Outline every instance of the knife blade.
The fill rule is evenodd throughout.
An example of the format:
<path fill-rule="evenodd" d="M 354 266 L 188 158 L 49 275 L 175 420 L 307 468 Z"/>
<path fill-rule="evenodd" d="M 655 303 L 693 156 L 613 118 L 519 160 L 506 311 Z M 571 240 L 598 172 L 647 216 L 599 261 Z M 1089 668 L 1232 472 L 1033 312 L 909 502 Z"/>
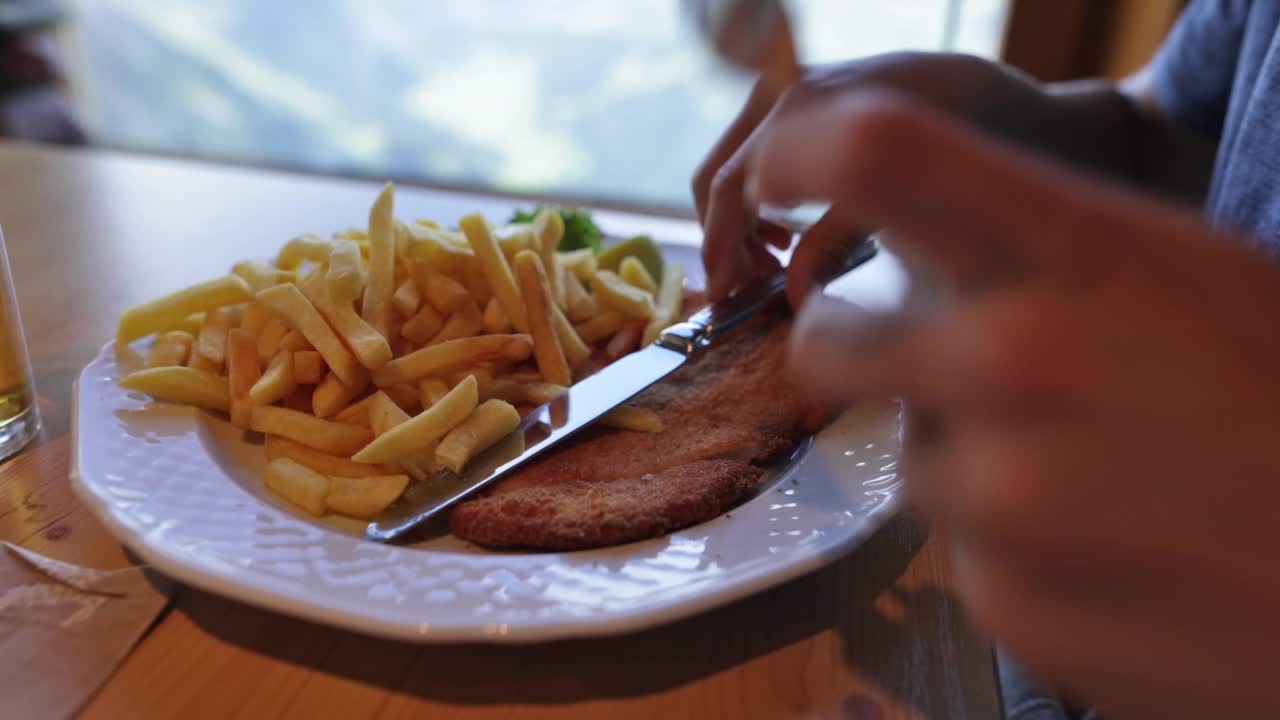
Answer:
<path fill-rule="evenodd" d="M 784 299 L 785 280 L 781 270 L 770 277 L 694 314 L 686 321 L 667 328 L 653 344 L 620 359 L 568 388 L 563 394 L 530 413 L 510 435 L 472 461 L 462 476 L 443 471 L 410 486 L 403 495 L 366 526 L 364 538 L 380 542 L 392 542 L 456 503 L 496 481 L 593 422 L 606 413 L 691 361 L 714 344 L 715 340 L 760 311 Z M 875 244 L 865 241 L 852 251 L 846 269 L 851 269 L 875 256 Z"/>

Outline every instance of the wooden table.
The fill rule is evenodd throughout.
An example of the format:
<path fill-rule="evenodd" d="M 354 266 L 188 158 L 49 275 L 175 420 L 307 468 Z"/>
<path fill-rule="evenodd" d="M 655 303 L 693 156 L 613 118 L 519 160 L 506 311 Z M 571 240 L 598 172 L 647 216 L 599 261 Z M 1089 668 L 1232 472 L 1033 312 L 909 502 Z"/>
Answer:
<path fill-rule="evenodd" d="M 377 640 L 267 612 L 191 588 L 180 588 L 165 615 L 85 709 L 86 717 L 620 717 L 755 717 L 837 716 L 843 706 L 855 717 L 994 718 L 1000 716 L 989 645 L 971 630 L 952 594 L 944 544 L 912 520 L 899 517 L 854 553 L 804 578 L 682 622 L 625 637 L 518 647 L 480 645 L 428 647 Z M 36 444 L 0 467 L 0 537 L 60 559 L 104 569 L 133 562 L 70 492 L 67 476 L 71 386 L 79 370 L 112 334 L 118 313 L 127 306 L 223 271 L 238 259 L 267 255 L 300 230 L 329 231 L 363 223 L 377 185 L 126 155 L 0 144 L 0 212 L 36 376 L 46 428 Z M 510 211 L 511 200 L 406 188 L 397 193 L 397 215 L 452 217 L 474 209 L 499 215 Z M 697 237 L 689 223 L 602 213 L 602 222 L 621 232 L 643 226 L 664 237 Z"/>

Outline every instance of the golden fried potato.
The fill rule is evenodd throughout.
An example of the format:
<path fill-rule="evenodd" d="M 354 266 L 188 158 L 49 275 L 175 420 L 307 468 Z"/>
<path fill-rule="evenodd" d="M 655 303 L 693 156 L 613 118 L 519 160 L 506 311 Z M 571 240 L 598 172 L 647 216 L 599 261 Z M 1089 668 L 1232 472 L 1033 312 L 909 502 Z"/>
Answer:
<path fill-rule="evenodd" d="M 255 339 L 250 333 L 242 329 L 234 328 L 227 335 L 226 362 L 227 366 L 230 404 L 229 409 L 230 420 L 234 426 L 248 430 L 254 403 L 249 393 L 261 376 L 261 370 L 258 359 Z"/>
<path fill-rule="evenodd" d="M 399 473 L 399 467 L 393 464 L 363 464 L 352 461 L 348 457 L 324 453 L 287 438 L 273 435 L 266 435 L 264 443 L 267 459 L 288 458 L 323 475 L 334 477 L 365 477 Z"/>
<path fill-rule="evenodd" d="M 233 274 L 187 288 L 150 302 L 130 308 L 121 315 L 117 328 L 116 339 L 117 344 L 124 345 L 147 335 L 172 329 L 182 325 L 191 314 L 248 301 L 252 298 L 252 293 L 243 278 Z"/>
<path fill-rule="evenodd" d="M 409 482 L 409 476 L 401 474 L 362 477 L 330 477 L 327 493 L 323 501 L 329 510 L 348 516 L 363 519 L 371 519 L 383 511 L 403 494 Z"/>
<path fill-rule="evenodd" d="M 642 347 L 652 344 L 666 328 L 680 321 L 683 300 L 684 268 L 680 262 L 668 262 L 664 264 L 662 284 L 659 292 L 654 315 L 646 325 L 642 338 Z"/>
<path fill-rule="evenodd" d="M 435 443 L 469 416 L 478 404 L 477 384 L 473 378 L 467 378 L 437 403 L 406 422 L 400 424 L 375 439 L 353 456 L 353 460 L 366 463 L 399 462 L 412 457 L 419 450 Z"/>
<path fill-rule="evenodd" d="M 404 382 L 413 382 L 425 377 L 436 376 L 458 369 L 494 361 L 519 362 L 532 355 L 533 343 L 531 336 L 519 334 L 504 335 L 486 335 L 457 339 L 426 347 L 396 359 L 374 372 L 374 381 L 380 388 Z"/>
<path fill-rule="evenodd" d="M 370 211 L 369 220 L 369 241 L 370 251 L 367 282 L 365 287 L 362 306 L 362 318 L 385 338 L 392 336 L 392 309 L 391 300 L 394 289 L 395 260 L 396 256 L 393 223 L 393 187 L 391 183 L 386 183 Z"/>
<path fill-rule="evenodd" d="M 530 333 L 534 343 L 534 355 L 540 373 L 550 382 L 566 386 L 572 383 L 572 373 L 553 324 L 552 313 L 554 303 L 540 256 L 532 250 L 524 250 L 516 254 L 514 261 L 515 271 L 520 284 Z"/>
<path fill-rule="evenodd" d="M 331 371 L 314 390 L 312 398 L 312 412 L 319 418 L 327 418 L 332 417 L 347 407 L 351 401 L 368 387 L 370 379 L 368 371 L 361 368 L 353 383 L 345 383 Z"/>
<path fill-rule="evenodd" d="M 370 430 L 358 426 L 324 420 L 302 412 L 274 406 L 259 406 L 254 408 L 250 425 L 252 430 L 269 435 L 277 435 L 291 439 L 317 450 L 332 454 L 349 456 L 369 443 L 373 436 Z"/>
<path fill-rule="evenodd" d="M 460 424 L 442 438 L 436 448 L 435 456 L 439 464 L 459 475 L 470 460 L 515 430 L 520 422 L 520 415 L 511 404 L 497 399 L 483 402 Z"/>
<path fill-rule="evenodd" d="M 182 366 L 186 364 L 194 341 L 192 334 L 178 330 L 166 332 L 151 347 L 148 352 L 146 362 L 147 367 Z"/>
<path fill-rule="evenodd" d="M 260 292 L 257 297 L 293 328 L 298 329 L 324 358 L 331 371 L 346 383 L 354 383 L 362 367 L 350 350 L 345 346 L 319 312 L 295 285 L 279 285 Z"/>
<path fill-rule="evenodd" d="M 205 371 L 188 367 L 171 366 L 153 368 L 137 371 L 120 380 L 120 387 L 145 393 L 159 399 L 218 411 L 227 412 L 230 406 L 230 396 L 227 381 Z"/>
<path fill-rule="evenodd" d="M 295 378 L 295 362 L 293 353 L 282 349 L 271 361 L 258 380 L 249 390 L 249 395 L 254 405 L 272 405 L 288 397 L 296 388 L 298 384 Z M 255 348 L 254 358 L 256 363 L 257 357 Z"/>
<path fill-rule="evenodd" d="M 505 256 L 500 249 L 488 223 L 483 217 L 477 214 L 471 214 L 459 219 L 459 225 L 465 235 L 495 295 L 499 300 L 515 328 L 521 332 L 527 332 L 527 325 L 523 301 L 511 269 Z"/>
<path fill-rule="evenodd" d="M 653 317 L 655 310 L 653 296 L 649 293 L 629 285 L 613 272 L 606 270 L 598 270 L 591 280 L 592 293 L 598 302 L 621 313 L 629 318 L 646 319 Z"/>
<path fill-rule="evenodd" d="M 278 458 L 267 463 L 265 485 L 291 503 L 318 517 L 324 514 L 326 507 L 325 500 L 329 487 L 329 478 L 288 458 Z"/>

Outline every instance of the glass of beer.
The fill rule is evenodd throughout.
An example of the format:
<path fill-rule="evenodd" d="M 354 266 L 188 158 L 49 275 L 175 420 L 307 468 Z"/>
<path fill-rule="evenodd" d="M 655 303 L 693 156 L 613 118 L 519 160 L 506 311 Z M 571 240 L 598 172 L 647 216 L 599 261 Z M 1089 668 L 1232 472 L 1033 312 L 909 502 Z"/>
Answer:
<path fill-rule="evenodd" d="M 15 453 L 29 442 L 40 430 L 40 420 L 31 369 L 16 300 L 16 293 L 10 270 L 2 231 L 0 231 L 0 461 Z"/>

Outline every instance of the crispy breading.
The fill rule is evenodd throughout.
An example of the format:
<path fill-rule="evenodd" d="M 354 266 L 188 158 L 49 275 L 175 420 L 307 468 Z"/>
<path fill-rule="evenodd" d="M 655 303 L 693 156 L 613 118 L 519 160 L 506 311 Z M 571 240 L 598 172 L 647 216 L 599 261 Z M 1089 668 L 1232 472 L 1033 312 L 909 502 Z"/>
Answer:
<path fill-rule="evenodd" d="M 449 525 L 456 535 L 484 545 L 530 547 L 562 550 L 610 545 L 649 537 L 715 517 L 747 494 L 763 474 L 749 463 L 777 458 L 791 451 L 814 427 L 815 415 L 791 389 L 783 371 L 788 324 L 772 316 L 759 319 L 693 364 L 683 368 L 628 402 L 657 412 L 665 426 L 661 433 L 648 433 L 592 428 L 544 459 L 536 460 L 501 482 L 486 495 L 461 504 L 454 511 Z"/>

